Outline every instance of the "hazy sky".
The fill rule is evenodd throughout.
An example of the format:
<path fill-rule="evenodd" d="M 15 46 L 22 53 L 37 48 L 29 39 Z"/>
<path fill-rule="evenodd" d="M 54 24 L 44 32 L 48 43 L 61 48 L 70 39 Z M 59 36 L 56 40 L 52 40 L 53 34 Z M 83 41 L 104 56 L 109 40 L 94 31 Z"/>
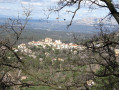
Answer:
<path fill-rule="evenodd" d="M 53 8 L 57 5 L 56 2 L 58 0 L 0 0 L 0 16 L 5 17 L 14 17 L 15 15 L 15 18 L 18 14 L 18 12 L 21 16 L 23 13 L 23 7 L 28 7 L 32 8 L 32 13 L 31 17 L 34 19 L 45 19 L 47 16 L 49 12 L 47 12 L 47 8 Z M 103 17 L 107 14 L 108 14 L 109 11 L 105 9 L 101 9 L 89 10 L 89 9 L 85 7 L 84 9 L 83 6 L 82 7 L 77 14 L 78 15 L 74 18 L 76 19 L 88 17 Z M 70 13 L 66 13 L 66 12 L 68 9 L 73 10 L 77 9 L 76 8 L 76 6 L 72 6 L 74 7 L 68 7 L 62 10 L 59 14 L 60 19 L 64 19 L 64 18 L 68 20 L 69 19 L 70 19 L 72 15 Z M 53 13 L 50 15 L 50 19 L 56 19 L 58 17 L 58 13 Z"/>

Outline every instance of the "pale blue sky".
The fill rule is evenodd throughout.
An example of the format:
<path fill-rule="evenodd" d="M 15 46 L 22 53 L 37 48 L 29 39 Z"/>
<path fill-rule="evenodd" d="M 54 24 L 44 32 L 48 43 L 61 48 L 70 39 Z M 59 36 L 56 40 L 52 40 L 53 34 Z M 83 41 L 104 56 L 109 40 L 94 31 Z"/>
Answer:
<path fill-rule="evenodd" d="M 18 12 L 22 17 L 23 10 L 22 6 L 27 7 L 28 7 L 32 8 L 32 12 L 31 17 L 34 19 L 45 19 L 49 12 L 43 11 L 46 10 L 47 10 L 47 8 L 53 7 L 57 5 L 55 1 L 57 0 L 0 0 L 0 16 L 7 17 L 14 17 L 18 16 Z M 107 14 L 108 14 L 109 11 L 106 9 L 96 9 L 92 11 L 85 7 L 85 8 L 82 7 L 78 12 L 75 18 L 76 19 L 88 17 L 103 17 Z M 69 9 L 71 10 L 75 10 L 76 8 L 76 6 L 72 7 L 68 7 L 62 10 L 59 15 L 60 15 L 60 19 L 64 19 L 64 18 L 68 20 L 70 19 L 72 15 L 69 12 L 69 14 L 65 12 L 65 11 Z M 56 19 L 58 16 L 58 14 L 56 13 L 54 13 L 50 15 L 50 19 Z"/>

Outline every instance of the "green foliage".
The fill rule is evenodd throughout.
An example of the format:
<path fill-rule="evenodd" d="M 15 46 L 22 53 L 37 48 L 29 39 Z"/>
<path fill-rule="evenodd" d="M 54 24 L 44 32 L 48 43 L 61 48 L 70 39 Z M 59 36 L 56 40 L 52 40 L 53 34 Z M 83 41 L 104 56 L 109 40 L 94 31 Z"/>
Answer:
<path fill-rule="evenodd" d="M 119 79 L 119 78 L 114 76 L 115 75 L 109 75 L 111 76 L 97 77 L 95 78 L 95 82 L 96 84 L 90 89 L 92 90 L 96 90 L 94 89 L 98 90 L 102 90 L 100 89 L 107 90 L 111 90 L 115 88 L 117 90 L 119 89 L 119 81 L 118 83 Z M 105 68 L 103 67 L 102 66 L 98 72 L 97 70 L 97 74 L 99 75 L 103 73 L 104 73 Z"/>
<path fill-rule="evenodd" d="M 24 88 L 20 89 L 23 90 L 56 90 L 54 89 L 49 88 L 51 87 L 43 86 L 34 86 L 36 87 Z"/>

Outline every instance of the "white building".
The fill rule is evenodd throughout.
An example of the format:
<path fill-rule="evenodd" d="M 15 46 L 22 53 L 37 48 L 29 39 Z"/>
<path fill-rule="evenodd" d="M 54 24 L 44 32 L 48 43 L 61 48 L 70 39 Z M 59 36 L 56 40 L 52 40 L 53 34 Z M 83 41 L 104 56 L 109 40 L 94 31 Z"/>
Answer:
<path fill-rule="evenodd" d="M 45 42 L 52 42 L 52 39 L 50 38 L 45 38 Z"/>
<path fill-rule="evenodd" d="M 62 44 L 61 40 L 55 40 L 55 43 L 58 44 Z"/>

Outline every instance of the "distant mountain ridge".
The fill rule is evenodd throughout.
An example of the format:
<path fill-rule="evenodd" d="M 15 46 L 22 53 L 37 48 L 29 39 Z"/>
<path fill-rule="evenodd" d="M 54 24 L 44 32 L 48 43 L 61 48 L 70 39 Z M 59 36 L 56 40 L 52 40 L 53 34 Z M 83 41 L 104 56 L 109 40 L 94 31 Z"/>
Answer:
<path fill-rule="evenodd" d="M 96 33 L 100 31 L 98 30 L 94 27 L 95 24 L 96 26 L 99 21 L 99 18 L 83 18 L 78 20 L 73 21 L 72 25 L 67 29 L 67 25 L 71 22 L 69 21 L 65 21 L 51 20 L 36 19 L 33 19 L 29 20 L 28 24 L 26 28 L 28 29 L 32 29 L 37 30 L 35 29 L 39 30 L 37 29 L 41 30 L 56 31 L 72 32 L 79 32 L 92 33 Z M 0 22 L 1 24 L 5 22 L 3 21 L 6 21 L 6 18 L 0 18 Z M 23 19 L 22 19 L 23 21 L 25 20 Z"/>
<path fill-rule="evenodd" d="M 72 24 L 67 30 L 67 25 L 71 22 L 69 21 L 59 21 L 53 20 L 55 21 L 51 20 L 30 20 L 28 24 L 27 28 L 34 29 L 39 29 L 51 31 L 59 31 L 74 32 L 97 32 L 94 30 L 96 30 L 93 25 L 79 24 L 78 23 L 74 21 L 74 23 L 72 23 Z"/>

